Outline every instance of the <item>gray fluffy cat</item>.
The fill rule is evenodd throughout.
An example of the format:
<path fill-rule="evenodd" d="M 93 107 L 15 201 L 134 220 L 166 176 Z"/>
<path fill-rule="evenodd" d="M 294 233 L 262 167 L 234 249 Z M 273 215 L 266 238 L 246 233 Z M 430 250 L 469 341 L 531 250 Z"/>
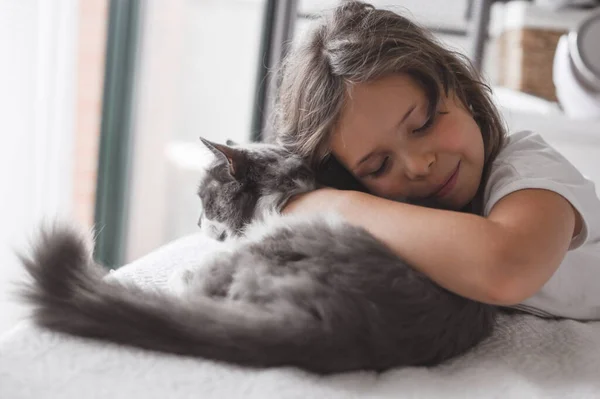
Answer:
<path fill-rule="evenodd" d="M 103 279 L 103 267 L 94 264 L 83 237 L 69 229 L 59 228 L 44 232 L 31 257 L 22 259 L 33 280 L 24 295 L 35 307 L 34 319 L 40 325 L 57 331 L 159 351 L 229 362 L 254 367 L 293 366 L 321 374 L 360 370 L 380 371 L 399 366 L 434 365 L 467 351 L 492 332 L 497 308 L 451 294 L 408 266 L 386 247 L 362 228 L 351 226 L 338 217 L 323 215 L 311 217 L 279 216 L 278 212 L 292 195 L 315 189 L 314 176 L 301 159 L 273 145 L 226 146 L 203 141 L 216 157 L 199 184 L 199 195 L 203 204 L 202 229 L 220 240 L 226 239 L 222 249 L 196 270 L 186 270 L 176 277 L 179 294 L 151 292 Z"/>

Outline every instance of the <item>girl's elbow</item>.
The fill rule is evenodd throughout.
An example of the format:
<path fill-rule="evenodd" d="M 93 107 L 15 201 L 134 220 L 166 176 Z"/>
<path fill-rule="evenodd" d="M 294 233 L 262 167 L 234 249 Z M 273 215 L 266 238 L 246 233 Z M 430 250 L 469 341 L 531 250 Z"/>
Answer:
<path fill-rule="evenodd" d="M 540 289 L 543 284 L 535 278 L 533 278 L 531 273 L 520 273 L 525 270 L 531 270 L 524 266 L 508 265 L 504 264 L 499 267 L 496 272 L 492 274 L 488 280 L 488 291 L 491 303 L 502 306 L 513 306 L 521 303 L 536 293 Z"/>
<path fill-rule="evenodd" d="M 546 283 L 556 271 L 560 265 L 564 256 L 550 256 L 547 251 L 543 253 L 525 244 L 516 237 L 503 233 L 494 240 L 494 245 L 488 248 L 488 255 L 487 262 L 490 267 L 484 268 L 487 272 L 485 277 L 487 290 L 491 303 L 503 306 L 513 306 L 521 303 L 536 294 Z"/>
<path fill-rule="evenodd" d="M 526 257 L 522 251 L 515 250 L 514 246 L 509 245 L 511 240 L 496 240 L 496 245 L 489 250 L 488 266 L 484 278 L 490 303 L 501 306 L 511 306 L 519 304 L 532 295 L 537 291 L 536 284 L 531 277 L 531 273 L 524 272 L 531 269 L 531 260 Z"/>
<path fill-rule="evenodd" d="M 488 292 L 488 298 L 487 302 L 494 305 L 503 306 L 513 306 L 522 302 L 531 295 L 527 290 L 523 289 L 522 285 L 511 281 L 511 279 L 503 278 L 501 279 L 495 279 L 490 282 L 487 292 Z"/>

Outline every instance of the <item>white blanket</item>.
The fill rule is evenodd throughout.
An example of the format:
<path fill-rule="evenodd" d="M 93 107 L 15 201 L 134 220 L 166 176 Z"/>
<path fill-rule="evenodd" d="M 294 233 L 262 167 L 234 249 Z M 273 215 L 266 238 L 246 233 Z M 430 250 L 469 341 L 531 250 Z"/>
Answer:
<path fill-rule="evenodd" d="M 393 370 L 379 375 L 371 372 L 348 373 L 324 378 L 290 368 L 254 370 L 204 360 L 172 356 L 67 336 L 39 329 L 27 321 L 0 337 L 0 399 L 34 398 L 39 399 L 121 398 L 132 399 L 173 399 L 294 398 L 302 399 L 315 398 L 341 399 L 362 398 L 479 398 L 487 397 L 510 398 L 600 398 L 600 322 L 587 324 L 573 321 L 549 321 L 526 315 L 502 315 L 495 335 L 463 357 L 434 368 L 409 368 Z M 167 277 L 174 268 L 198 263 L 210 248 L 217 244 L 197 234 L 174 242 L 114 273 L 115 278 L 132 280 L 145 287 L 163 287 Z"/>

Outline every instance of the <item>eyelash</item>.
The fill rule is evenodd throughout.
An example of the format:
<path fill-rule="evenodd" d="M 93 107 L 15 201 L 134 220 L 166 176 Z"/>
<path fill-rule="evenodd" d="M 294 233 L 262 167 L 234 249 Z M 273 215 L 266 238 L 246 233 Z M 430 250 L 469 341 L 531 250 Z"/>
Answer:
<path fill-rule="evenodd" d="M 370 173 L 369 174 L 370 177 L 378 177 L 382 175 L 385 171 L 387 167 L 387 165 L 389 161 L 389 156 L 388 156 L 384 158 L 384 160 L 381 165 L 378 169 Z"/>
<path fill-rule="evenodd" d="M 438 114 L 447 114 L 447 112 L 438 111 L 433 113 L 421 127 L 413 130 L 413 133 L 422 133 L 432 126 L 435 121 Z M 381 165 L 378 169 L 368 174 L 369 177 L 378 177 L 382 175 L 386 171 L 389 160 L 389 156 L 384 159 Z"/>
<path fill-rule="evenodd" d="M 430 127 L 431 127 L 435 120 L 437 113 L 438 112 L 434 113 L 433 113 L 421 127 L 413 130 L 413 133 L 421 133 L 425 131 Z"/>

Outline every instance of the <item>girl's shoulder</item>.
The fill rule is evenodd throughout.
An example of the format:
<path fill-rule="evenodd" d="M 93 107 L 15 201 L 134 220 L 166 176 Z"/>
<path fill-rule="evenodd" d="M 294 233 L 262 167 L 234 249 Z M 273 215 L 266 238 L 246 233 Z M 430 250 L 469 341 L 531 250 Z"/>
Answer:
<path fill-rule="evenodd" d="M 491 196 L 502 190 L 507 190 L 509 186 L 517 186 L 521 188 L 541 188 L 545 185 L 559 184 L 560 185 L 593 186 L 592 182 L 585 178 L 577 168 L 557 150 L 545 141 L 541 135 L 530 131 L 521 131 L 508 136 L 507 140 L 495 159 L 492 163 L 486 185 L 486 195 Z"/>
<path fill-rule="evenodd" d="M 576 245 L 584 242 L 589 231 L 600 235 L 600 201 L 597 196 L 594 183 L 588 179 L 568 160 L 561 153 L 546 142 L 541 135 L 528 131 L 511 134 L 496 158 L 492 163 L 485 186 L 483 203 L 485 217 L 499 200 L 513 192 L 525 189 L 543 189 L 555 192 L 567 199 L 571 204 L 582 216 L 585 234 L 579 236 Z"/>
<path fill-rule="evenodd" d="M 530 131 L 520 131 L 509 135 L 493 163 L 495 164 L 504 163 L 514 163 L 518 165 L 537 164 L 540 158 L 547 158 L 547 160 L 571 165 L 569 161 L 563 156 L 558 151 L 545 141 L 541 134 Z"/>
<path fill-rule="evenodd" d="M 594 185 L 591 181 L 585 178 L 581 172 L 564 156 L 557 150 L 545 141 L 541 135 L 530 131 L 522 131 L 509 135 L 504 145 L 492 163 L 486 186 L 487 191 L 494 192 L 509 184 L 514 184 L 520 181 L 524 183 L 528 181 L 533 185 L 535 180 L 540 185 L 544 180 L 561 184 L 571 184 L 587 186 Z"/>

